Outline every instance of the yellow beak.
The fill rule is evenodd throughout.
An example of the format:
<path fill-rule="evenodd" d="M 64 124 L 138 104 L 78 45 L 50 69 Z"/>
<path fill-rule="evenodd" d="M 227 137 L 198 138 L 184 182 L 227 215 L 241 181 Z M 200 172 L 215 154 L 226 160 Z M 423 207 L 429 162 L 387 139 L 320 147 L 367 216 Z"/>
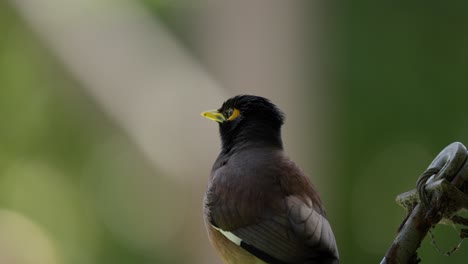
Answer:
<path fill-rule="evenodd" d="M 204 117 L 217 122 L 222 123 L 226 121 L 226 119 L 223 114 L 219 112 L 216 110 L 209 110 L 211 111 L 206 111 L 200 114 Z"/>

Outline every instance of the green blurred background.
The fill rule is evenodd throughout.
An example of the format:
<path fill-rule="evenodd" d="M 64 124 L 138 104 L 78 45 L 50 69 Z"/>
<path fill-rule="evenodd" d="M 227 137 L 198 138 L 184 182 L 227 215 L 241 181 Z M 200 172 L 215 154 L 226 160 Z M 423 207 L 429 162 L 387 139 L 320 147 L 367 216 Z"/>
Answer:
<path fill-rule="evenodd" d="M 468 142 L 468 110 L 465 103 L 468 93 L 468 3 L 461 1 L 351 1 L 344 3 L 293 1 L 241 1 L 229 3 L 210 1 L 68 1 L 42 0 L 34 2 L 12 0 L 0 2 L 0 263 L 71 263 L 221 263 L 205 236 L 201 212 L 201 201 L 211 164 L 215 158 L 219 143 L 216 126 L 201 118 L 198 112 L 217 107 L 227 97 L 240 93 L 253 93 L 273 99 L 289 115 L 284 130 L 287 151 L 309 173 L 321 192 L 338 242 L 343 263 L 379 263 L 393 240 L 405 212 L 394 203 L 395 195 L 414 188 L 418 176 L 444 147 L 454 141 Z M 467 263 L 468 249 L 465 245 L 451 257 L 441 256 L 427 238 L 418 252 L 424 263 Z M 456 226 L 439 226 L 433 232 L 440 247 L 447 252 L 459 242 Z"/>

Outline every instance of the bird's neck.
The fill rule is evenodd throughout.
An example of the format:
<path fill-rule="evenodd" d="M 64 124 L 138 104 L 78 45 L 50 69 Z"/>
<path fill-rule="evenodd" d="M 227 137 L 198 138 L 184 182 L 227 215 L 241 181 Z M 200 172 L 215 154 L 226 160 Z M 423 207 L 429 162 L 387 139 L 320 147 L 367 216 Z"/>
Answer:
<path fill-rule="evenodd" d="M 236 133 L 230 133 L 223 135 L 221 139 L 222 143 L 222 153 L 227 154 L 232 153 L 239 150 L 249 148 L 265 147 L 272 148 L 283 149 L 283 145 L 281 137 L 281 132 L 280 128 L 274 129 L 265 129 L 265 127 L 253 127 L 241 130 Z"/>

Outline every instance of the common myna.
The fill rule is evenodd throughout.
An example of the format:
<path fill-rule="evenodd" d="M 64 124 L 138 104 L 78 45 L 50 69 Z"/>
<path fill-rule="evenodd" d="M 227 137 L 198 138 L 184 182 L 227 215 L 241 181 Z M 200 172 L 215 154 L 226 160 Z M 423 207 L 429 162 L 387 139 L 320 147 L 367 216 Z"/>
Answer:
<path fill-rule="evenodd" d="M 225 262 L 231 264 L 270 263 L 294 264 L 305 263 L 339 263 L 339 255 L 333 232 L 326 218 L 325 210 L 317 192 L 308 177 L 284 153 L 280 130 L 284 120 L 284 114 L 266 98 L 248 95 L 243 95 L 230 98 L 217 110 L 201 113 L 204 117 L 218 122 L 222 145 L 221 151 L 212 168 L 207 190 L 204 200 L 204 216 L 210 240 Z"/>

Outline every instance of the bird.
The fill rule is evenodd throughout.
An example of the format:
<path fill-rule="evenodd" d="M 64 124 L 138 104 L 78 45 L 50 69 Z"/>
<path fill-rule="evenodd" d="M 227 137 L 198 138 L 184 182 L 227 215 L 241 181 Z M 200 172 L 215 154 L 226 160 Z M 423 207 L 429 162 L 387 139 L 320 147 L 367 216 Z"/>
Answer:
<path fill-rule="evenodd" d="M 279 264 L 339 264 L 339 254 L 337 244 L 323 205 L 316 189 L 309 178 L 284 152 L 281 131 L 285 116 L 281 110 L 267 98 L 251 95 L 239 95 L 226 100 L 219 109 L 202 112 L 203 116 L 218 123 L 221 142 L 221 150 L 212 167 L 206 192 L 203 201 L 203 214 L 209 240 L 226 264 L 258 264 L 262 263 Z"/>

